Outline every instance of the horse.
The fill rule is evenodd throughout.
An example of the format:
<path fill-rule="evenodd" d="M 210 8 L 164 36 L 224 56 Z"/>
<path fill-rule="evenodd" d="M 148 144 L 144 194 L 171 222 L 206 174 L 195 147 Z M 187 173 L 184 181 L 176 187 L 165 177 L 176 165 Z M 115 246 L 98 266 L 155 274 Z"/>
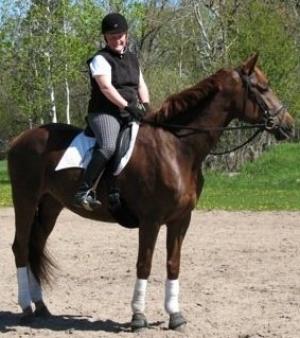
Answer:
<path fill-rule="evenodd" d="M 134 213 L 139 222 L 138 256 L 136 266 L 136 278 L 131 305 L 132 311 L 131 328 L 136 331 L 148 327 L 145 311 L 145 299 L 148 279 L 150 275 L 153 254 L 158 234 L 162 225 L 166 225 L 167 231 L 166 247 L 167 253 L 166 264 L 167 276 L 165 284 L 165 309 L 169 317 L 169 329 L 178 330 L 184 328 L 187 322 L 179 307 L 179 278 L 181 247 L 191 219 L 191 214 L 200 196 L 204 182 L 201 167 L 203 161 L 217 143 L 223 131 L 233 119 L 259 126 L 281 140 L 292 137 L 294 120 L 271 89 L 266 76 L 257 64 L 258 54 L 253 54 L 236 68 L 223 68 L 194 85 L 178 93 L 167 97 L 159 109 L 155 110 L 146 121 L 141 124 L 135 147 L 130 161 L 122 172 L 115 180 L 123 198 Z M 108 222 L 116 222 L 108 207 L 109 180 L 104 175 L 97 187 L 97 195 L 102 202 L 101 208 L 92 211 L 88 211 L 73 205 L 73 196 L 80 184 L 83 177 L 83 170 L 78 168 L 55 171 L 56 166 L 72 139 L 82 131 L 80 128 L 64 124 L 48 124 L 24 131 L 12 141 L 8 154 L 8 167 L 12 189 L 12 196 L 15 213 L 15 235 L 12 247 L 17 270 L 18 290 L 18 303 L 22 309 L 21 318 L 27 322 L 38 316 L 52 316 L 43 298 L 42 284 L 49 281 L 52 262 L 45 249 L 47 240 L 62 209 L 66 208 L 83 217 Z"/>

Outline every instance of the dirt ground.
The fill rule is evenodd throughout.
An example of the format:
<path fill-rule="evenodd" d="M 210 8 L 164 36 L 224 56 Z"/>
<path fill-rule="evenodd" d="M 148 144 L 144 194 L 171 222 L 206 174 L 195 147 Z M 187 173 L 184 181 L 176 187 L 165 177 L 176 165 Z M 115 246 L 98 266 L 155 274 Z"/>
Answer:
<path fill-rule="evenodd" d="M 151 328 L 141 333 L 131 333 L 129 326 L 131 315 L 130 304 L 135 278 L 135 267 L 137 252 L 137 230 L 126 230 L 115 224 L 100 223 L 81 218 L 67 211 L 62 213 L 50 238 L 48 247 L 59 266 L 53 286 L 45 290 L 45 300 L 54 316 L 47 320 L 37 319 L 28 326 L 20 326 L 14 260 L 11 248 L 14 232 L 13 209 L 0 209 L 0 336 L 5 338 L 18 337 L 113 337 L 117 336 L 221 338 L 300 338 L 300 213 L 264 212 L 259 213 L 241 212 L 195 212 L 183 247 L 180 283 L 180 292 L 181 309 L 188 322 L 185 333 L 167 331 L 168 319 L 163 307 L 165 273 L 165 228 L 161 229 L 154 257 L 152 272 L 148 287 L 146 313 Z"/>

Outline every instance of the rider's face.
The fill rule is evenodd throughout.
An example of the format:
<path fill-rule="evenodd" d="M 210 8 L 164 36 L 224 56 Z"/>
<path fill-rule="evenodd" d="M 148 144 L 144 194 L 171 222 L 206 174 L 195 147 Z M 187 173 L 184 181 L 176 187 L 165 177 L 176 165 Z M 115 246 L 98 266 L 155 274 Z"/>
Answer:
<path fill-rule="evenodd" d="M 106 35 L 105 33 L 105 37 L 108 47 L 116 52 L 121 53 L 122 53 L 127 43 L 127 33 L 119 33 L 111 34 L 107 33 Z"/>

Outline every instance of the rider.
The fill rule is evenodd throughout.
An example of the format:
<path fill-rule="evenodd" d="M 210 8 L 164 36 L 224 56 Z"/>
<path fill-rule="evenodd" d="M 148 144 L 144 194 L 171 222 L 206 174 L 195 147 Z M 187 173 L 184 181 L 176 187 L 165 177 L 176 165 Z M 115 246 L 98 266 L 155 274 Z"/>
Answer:
<path fill-rule="evenodd" d="M 129 119 L 141 120 L 145 113 L 149 108 L 149 92 L 141 71 L 137 57 L 134 53 L 130 52 L 127 47 L 128 39 L 128 25 L 125 17 L 118 13 L 110 13 L 103 18 L 102 23 L 102 31 L 106 44 L 105 48 L 101 49 L 91 58 L 87 61 L 89 66 L 91 85 L 91 95 L 88 107 L 88 123 L 94 134 L 99 147 L 94 151 L 93 156 L 84 174 L 83 182 L 74 197 L 75 206 L 80 206 L 88 210 L 92 210 L 100 206 L 101 202 L 96 199 L 90 192 L 93 185 L 99 176 L 104 170 L 107 163 L 114 153 L 116 148 L 116 144 L 121 125 Z"/>

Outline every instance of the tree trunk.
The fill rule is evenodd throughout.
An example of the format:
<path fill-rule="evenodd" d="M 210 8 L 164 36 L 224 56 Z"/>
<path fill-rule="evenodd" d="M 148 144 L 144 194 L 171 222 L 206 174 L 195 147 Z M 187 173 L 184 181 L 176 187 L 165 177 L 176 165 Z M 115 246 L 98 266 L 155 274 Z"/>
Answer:
<path fill-rule="evenodd" d="M 52 42 L 48 41 L 47 47 L 48 51 L 44 52 L 47 60 L 47 67 L 48 75 L 47 73 L 48 79 L 48 90 L 50 97 L 50 111 L 51 119 L 53 123 L 57 123 L 57 114 L 56 107 L 55 94 L 53 81 L 52 74 L 52 58 L 51 43 Z M 48 24 L 47 27 L 47 34 L 48 38 L 50 41 L 51 31 L 51 14 L 49 5 L 49 1 L 47 2 L 46 13 L 48 14 L 48 18 L 44 18 L 46 19 Z"/>
<path fill-rule="evenodd" d="M 65 77 L 65 82 L 66 98 L 66 120 L 67 124 L 71 124 L 70 113 L 70 94 L 69 85 L 67 77 Z M 68 64 L 65 65 L 66 69 L 66 74 L 67 72 Z"/>
<path fill-rule="evenodd" d="M 68 63 L 66 58 L 65 65 L 65 85 L 66 103 L 66 107 L 65 111 L 66 113 L 66 120 L 67 124 L 71 124 L 70 115 L 70 92 L 68 78 Z M 64 40 L 65 50 L 67 50 L 66 41 L 67 43 L 67 23 L 65 9 L 65 3 L 64 1 L 63 16 L 63 24 L 64 36 Z"/>

